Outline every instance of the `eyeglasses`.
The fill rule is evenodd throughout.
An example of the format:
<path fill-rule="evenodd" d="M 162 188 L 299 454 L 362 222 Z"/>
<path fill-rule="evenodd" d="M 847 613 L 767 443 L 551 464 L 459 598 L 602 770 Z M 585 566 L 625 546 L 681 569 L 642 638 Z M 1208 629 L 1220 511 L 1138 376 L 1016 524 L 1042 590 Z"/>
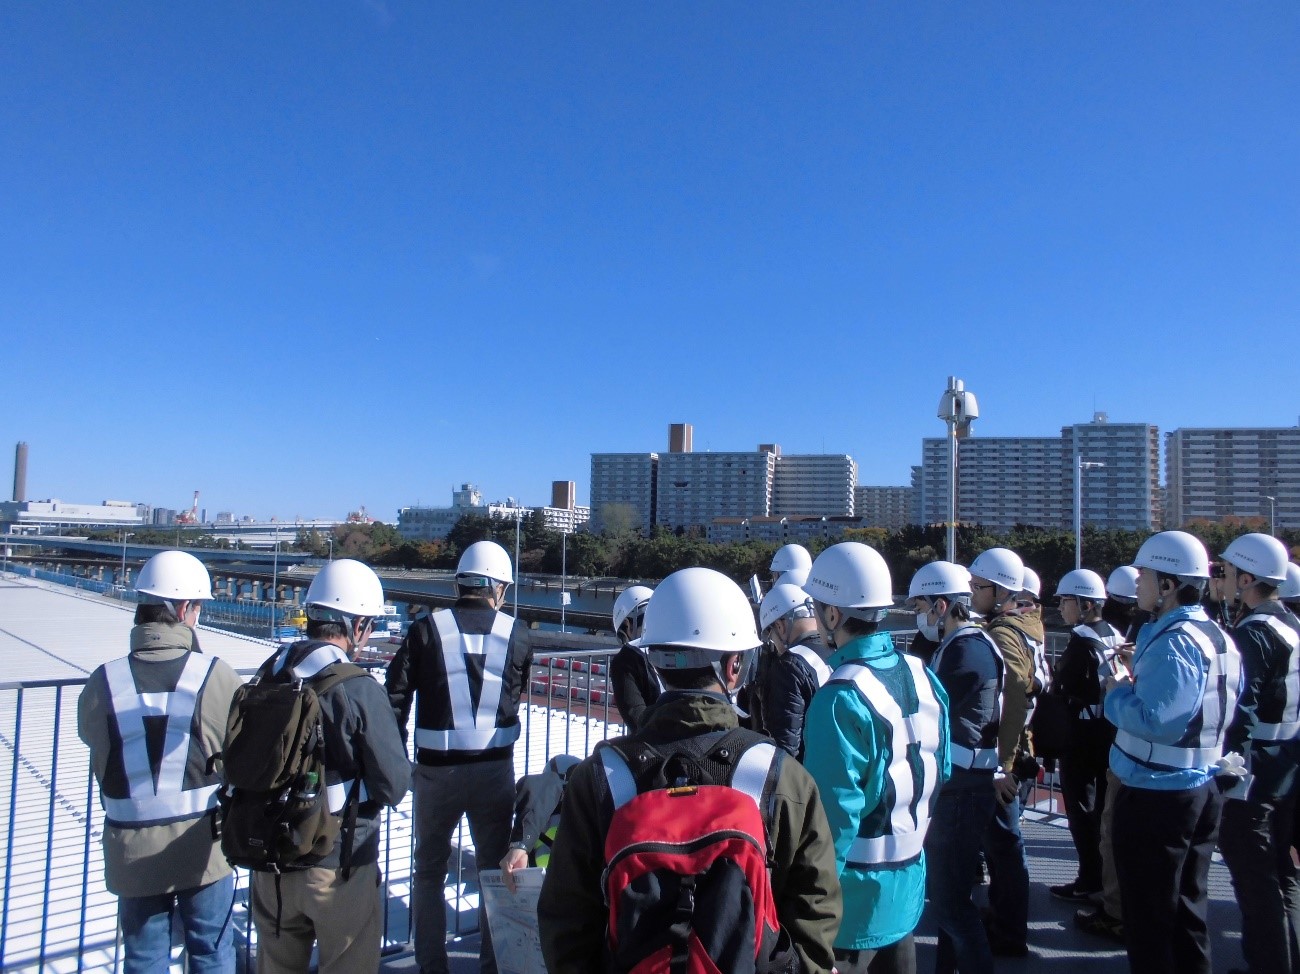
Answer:
<path fill-rule="evenodd" d="M 972 590 L 979 591 L 996 588 L 995 584 L 989 583 L 982 584 L 971 581 L 971 586 Z"/>

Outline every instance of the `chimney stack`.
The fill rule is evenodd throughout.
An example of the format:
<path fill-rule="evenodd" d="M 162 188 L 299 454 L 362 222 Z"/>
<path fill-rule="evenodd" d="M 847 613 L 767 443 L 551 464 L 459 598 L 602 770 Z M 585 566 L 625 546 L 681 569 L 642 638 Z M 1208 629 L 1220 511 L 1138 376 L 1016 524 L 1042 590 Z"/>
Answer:
<path fill-rule="evenodd" d="M 21 503 L 26 501 L 27 463 L 28 459 L 28 443 L 21 441 L 17 443 L 15 454 L 13 489 L 13 502 Z"/>

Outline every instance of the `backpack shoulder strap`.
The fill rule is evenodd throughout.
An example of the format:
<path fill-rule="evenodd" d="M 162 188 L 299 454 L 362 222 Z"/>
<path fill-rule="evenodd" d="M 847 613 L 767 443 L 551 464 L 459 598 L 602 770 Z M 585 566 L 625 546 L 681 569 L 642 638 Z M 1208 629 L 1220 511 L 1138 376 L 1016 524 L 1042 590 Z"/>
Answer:
<path fill-rule="evenodd" d="M 311 679 L 310 684 L 315 693 L 320 696 L 339 684 L 352 679 L 368 676 L 368 672 L 360 667 L 350 662 L 336 662 L 322 669 L 316 676 Z"/>

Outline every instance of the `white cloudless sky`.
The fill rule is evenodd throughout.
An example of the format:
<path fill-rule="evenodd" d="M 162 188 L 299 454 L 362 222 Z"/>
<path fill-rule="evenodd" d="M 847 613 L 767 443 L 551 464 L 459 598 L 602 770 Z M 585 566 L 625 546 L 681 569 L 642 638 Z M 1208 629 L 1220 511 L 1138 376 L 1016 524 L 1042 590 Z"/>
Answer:
<path fill-rule="evenodd" d="M 696 449 L 850 452 L 865 484 L 906 484 L 923 438 L 944 433 L 934 413 L 949 374 L 963 377 L 983 407 L 975 435 L 1050 435 L 1103 409 L 1112 419 L 1178 426 L 1296 424 L 1300 281 L 1300 10 L 1293 2 L 1148 4 L 687 4 L 373 2 L 59 5 L 33 1 L 0 6 L 0 327 L 4 374 L 0 453 L 30 442 L 29 497 L 95 502 L 109 497 L 186 508 L 196 487 L 209 513 L 338 517 L 361 504 L 385 520 L 409 503 L 446 504 L 459 481 L 477 482 L 488 497 L 547 503 L 550 480 L 573 479 L 586 502 L 590 452 L 665 450 L 669 422 L 693 422 Z"/>

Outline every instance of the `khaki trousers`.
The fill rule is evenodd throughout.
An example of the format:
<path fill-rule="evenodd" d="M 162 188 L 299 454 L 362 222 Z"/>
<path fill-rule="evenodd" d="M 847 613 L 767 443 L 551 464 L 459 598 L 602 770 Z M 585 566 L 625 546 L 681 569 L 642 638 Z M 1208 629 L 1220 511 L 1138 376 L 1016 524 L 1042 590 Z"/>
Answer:
<path fill-rule="evenodd" d="M 344 881 L 340 870 L 317 868 L 283 874 L 280 878 L 280 916 L 278 937 L 276 931 L 277 903 L 276 876 L 258 872 L 252 874 L 253 919 L 257 930 L 257 969 L 260 974 L 307 974 L 313 943 L 319 944 L 319 974 L 374 974 L 379 968 L 382 927 L 382 907 L 377 863 L 354 867 L 348 880 Z"/>

